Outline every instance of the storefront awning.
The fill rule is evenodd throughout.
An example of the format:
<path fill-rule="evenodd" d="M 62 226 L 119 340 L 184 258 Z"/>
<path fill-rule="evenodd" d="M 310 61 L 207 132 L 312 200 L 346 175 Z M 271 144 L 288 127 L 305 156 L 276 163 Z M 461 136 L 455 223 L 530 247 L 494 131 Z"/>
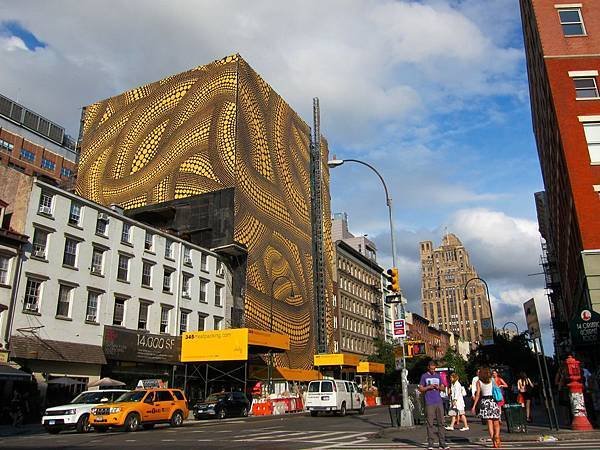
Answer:
<path fill-rule="evenodd" d="M 303 382 L 315 380 L 323 378 L 322 374 L 316 370 L 304 369 L 294 369 L 283 367 L 273 367 L 272 379 L 277 380 L 281 380 Z M 250 374 L 249 378 L 254 379 L 262 379 L 266 380 L 268 377 L 268 367 L 262 367 L 250 366 Z"/>
<path fill-rule="evenodd" d="M 27 380 L 31 379 L 31 374 L 25 372 L 6 364 L 0 363 L 0 380 L 11 380 L 16 381 Z"/>
<path fill-rule="evenodd" d="M 36 336 L 12 336 L 10 340 L 10 358 L 15 359 L 38 360 L 68 362 L 74 362 L 92 364 L 106 364 L 106 359 L 101 347 L 93 345 L 43 339 Z"/>
<path fill-rule="evenodd" d="M 314 366 L 318 367 L 325 366 L 338 366 L 357 367 L 361 359 L 356 355 L 349 354 L 343 353 L 336 353 L 334 354 L 322 354 L 314 355 Z"/>
<path fill-rule="evenodd" d="M 288 351 L 290 347 L 289 336 L 265 331 L 245 328 L 221 330 L 188 332 L 183 333 L 181 348 L 181 362 L 237 361 L 246 361 L 249 354 L 262 354 L 270 352 L 277 353 Z"/>
<path fill-rule="evenodd" d="M 385 373 L 385 365 L 380 363 L 362 361 L 358 364 L 356 373 L 377 374 L 381 374 Z"/>

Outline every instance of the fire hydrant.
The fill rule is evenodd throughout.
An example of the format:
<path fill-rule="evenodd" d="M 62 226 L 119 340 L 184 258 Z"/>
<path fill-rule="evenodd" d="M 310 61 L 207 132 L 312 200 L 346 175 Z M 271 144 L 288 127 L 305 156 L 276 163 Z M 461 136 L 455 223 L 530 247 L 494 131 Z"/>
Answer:
<path fill-rule="evenodd" d="M 566 386 L 569 388 L 570 404 L 573 418 L 571 428 L 578 431 L 592 431 L 593 428 L 588 419 L 585 404 L 583 392 L 583 384 L 580 382 L 581 376 L 580 362 L 570 355 L 565 361 L 566 368 L 569 381 Z"/>

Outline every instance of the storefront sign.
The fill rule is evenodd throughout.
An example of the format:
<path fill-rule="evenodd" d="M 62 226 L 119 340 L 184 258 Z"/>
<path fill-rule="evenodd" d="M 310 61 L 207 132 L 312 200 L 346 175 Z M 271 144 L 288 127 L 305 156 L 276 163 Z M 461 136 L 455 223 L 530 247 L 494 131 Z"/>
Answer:
<path fill-rule="evenodd" d="M 188 362 L 227 361 L 240 361 L 248 359 L 248 328 L 241 328 L 239 329 L 233 329 L 209 331 L 200 331 L 183 333 L 183 338 L 181 354 L 181 362 Z"/>
<path fill-rule="evenodd" d="M 126 361 L 159 363 L 174 364 L 180 362 L 181 344 L 181 337 L 177 336 L 148 334 L 144 332 L 125 329 L 118 327 L 104 326 L 103 350 L 107 359 Z"/>
<path fill-rule="evenodd" d="M 573 346 L 578 346 L 597 345 L 600 338 L 600 314 L 590 309 L 583 309 L 580 313 L 570 324 L 570 332 Z"/>

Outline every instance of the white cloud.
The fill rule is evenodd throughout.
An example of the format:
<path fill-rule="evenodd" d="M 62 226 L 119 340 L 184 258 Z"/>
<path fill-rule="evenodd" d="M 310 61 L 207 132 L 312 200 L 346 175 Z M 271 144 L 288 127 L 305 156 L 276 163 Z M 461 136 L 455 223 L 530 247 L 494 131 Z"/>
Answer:
<path fill-rule="evenodd" d="M 8 37 L 4 36 L 0 36 L 0 52 L 13 52 L 19 50 L 24 51 L 28 51 L 27 47 L 23 40 L 15 36 L 10 36 Z"/>

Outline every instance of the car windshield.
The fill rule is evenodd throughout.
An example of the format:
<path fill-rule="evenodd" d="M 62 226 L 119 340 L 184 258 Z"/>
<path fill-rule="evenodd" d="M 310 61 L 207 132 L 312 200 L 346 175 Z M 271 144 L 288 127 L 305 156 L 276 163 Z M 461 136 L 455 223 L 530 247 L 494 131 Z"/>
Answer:
<path fill-rule="evenodd" d="M 105 392 L 99 391 L 93 392 L 84 392 L 80 394 L 76 397 L 69 403 L 74 404 L 96 404 L 101 403 L 102 398 L 110 398 L 109 394 Z"/>
<path fill-rule="evenodd" d="M 117 402 L 137 402 L 141 401 L 144 397 L 146 393 L 147 392 L 142 390 L 140 391 L 136 391 L 128 392 L 122 395 L 115 400 Z"/>
<path fill-rule="evenodd" d="M 227 395 L 225 394 L 210 394 L 205 401 L 208 402 L 216 402 L 222 399 L 225 399 Z"/>

